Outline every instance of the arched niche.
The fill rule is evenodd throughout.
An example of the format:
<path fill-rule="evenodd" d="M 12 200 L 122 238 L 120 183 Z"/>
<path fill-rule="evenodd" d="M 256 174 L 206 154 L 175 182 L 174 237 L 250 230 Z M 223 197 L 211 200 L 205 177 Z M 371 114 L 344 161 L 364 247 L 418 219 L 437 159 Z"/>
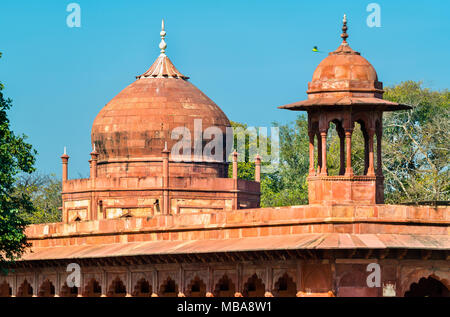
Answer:
<path fill-rule="evenodd" d="M 290 276 L 286 273 L 284 273 L 277 281 L 274 286 L 273 294 L 277 297 L 295 297 L 297 293 L 297 286 L 296 284 Z"/>
<path fill-rule="evenodd" d="M 132 295 L 135 297 L 151 297 L 152 293 L 153 292 L 152 287 L 148 281 L 144 278 L 142 278 L 138 280 L 134 288 Z"/>
<path fill-rule="evenodd" d="M 441 281 L 438 277 L 432 275 L 420 278 L 420 280 L 411 284 L 403 296 L 407 297 L 450 297 L 450 290 L 445 280 Z"/>
<path fill-rule="evenodd" d="M 225 274 L 222 277 L 218 282 L 215 287 L 214 292 L 214 297 L 234 297 L 235 291 L 235 286 L 231 279 Z"/>
<path fill-rule="evenodd" d="M 96 279 L 92 278 L 88 281 L 88 282 L 85 287 L 83 296 L 86 297 L 100 297 L 102 294 L 102 289 L 100 284 Z"/>
<path fill-rule="evenodd" d="M 9 284 L 5 281 L 3 281 L 0 285 L 0 297 L 11 297 L 12 295 L 12 289 Z"/>
<path fill-rule="evenodd" d="M 62 297 L 77 297 L 79 293 L 79 288 L 75 286 L 71 287 L 68 286 L 66 281 L 61 288 L 61 290 L 59 296 Z"/>
<path fill-rule="evenodd" d="M 206 295 L 206 284 L 197 276 L 195 276 L 190 282 L 186 289 L 186 295 L 189 297 L 205 297 Z"/>
<path fill-rule="evenodd" d="M 174 280 L 169 276 L 163 283 L 160 287 L 160 296 L 163 297 L 177 297 L 178 295 L 178 286 Z"/>
<path fill-rule="evenodd" d="M 47 280 L 44 280 L 39 289 L 38 296 L 41 297 L 54 297 L 55 295 L 55 287 L 52 282 L 49 279 L 45 279 Z"/>
<path fill-rule="evenodd" d="M 125 297 L 127 293 L 125 285 L 119 277 L 116 277 L 111 283 L 108 289 L 107 296 L 110 297 Z"/>
<path fill-rule="evenodd" d="M 32 297 L 33 295 L 33 289 L 30 283 L 25 279 L 21 285 L 20 285 L 17 293 L 17 297 Z"/>
<path fill-rule="evenodd" d="M 244 285 L 243 296 L 246 297 L 264 297 L 265 291 L 265 286 L 261 279 L 256 275 L 258 274 L 253 274 L 247 281 Z"/>

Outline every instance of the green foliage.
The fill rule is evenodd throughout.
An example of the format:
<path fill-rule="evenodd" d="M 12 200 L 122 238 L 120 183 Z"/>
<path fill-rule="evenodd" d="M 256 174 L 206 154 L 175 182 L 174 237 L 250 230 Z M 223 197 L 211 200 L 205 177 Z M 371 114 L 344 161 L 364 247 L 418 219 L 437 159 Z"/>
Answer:
<path fill-rule="evenodd" d="M 307 120 L 305 116 L 301 115 L 297 119 L 295 125 L 278 125 L 280 132 L 280 162 L 278 170 L 273 173 L 264 175 L 261 180 L 261 189 L 262 193 L 261 202 L 261 206 L 277 206 L 306 204 L 308 194 L 306 178 L 308 174 L 309 164 L 309 140 L 307 126 Z"/>
<path fill-rule="evenodd" d="M 54 175 L 43 175 L 34 173 L 36 174 L 23 174 L 18 177 L 13 195 L 18 196 L 24 194 L 30 197 L 35 210 L 30 213 L 27 209 L 20 209 L 19 213 L 21 217 L 31 224 L 58 222 L 62 220 L 61 210 L 59 209 L 62 205 L 62 200 L 61 193 L 62 185 L 61 180 Z"/>
<path fill-rule="evenodd" d="M 246 124 L 243 124 L 231 121 L 231 126 L 235 129 L 234 134 L 234 143 L 239 137 L 241 140 L 245 140 L 245 144 L 235 144 L 234 149 L 241 155 L 245 152 L 245 158 L 238 157 L 238 178 L 248 180 L 254 180 L 255 172 L 255 167 L 254 158 L 250 158 L 250 151 L 251 141 L 248 135 L 245 135 L 245 130 L 248 128 Z M 229 164 L 229 169 L 228 171 L 229 177 L 232 177 L 232 164 Z M 229 162 L 233 161 L 230 153 Z M 246 160 L 241 162 L 240 160 Z"/>
<path fill-rule="evenodd" d="M 19 172 L 30 173 L 34 171 L 35 153 L 31 145 L 25 142 L 26 136 L 16 136 L 11 129 L 9 120 L 6 112 L 11 108 L 12 104 L 11 100 L 4 97 L 2 91 L 4 87 L 0 82 L 0 263 L 9 260 L 13 260 L 19 258 L 27 246 L 26 238 L 24 231 L 26 224 L 25 220 L 19 216 L 19 210 L 26 210 L 32 213 L 33 207 L 30 198 L 27 194 L 13 196 L 15 177 Z"/>
<path fill-rule="evenodd" d="M 449 164 L 450 134 L 450 94 L 449 90 L 435 91 L 422 87 L 422 82 L 406 81 L 396 86 L 387 88 L 385 94 L 385 99 L 414 106 L 412 110 L 385 114 L 384 118 L 383 155 L 383 170 L 385 177 L 385 188 L 386 202 L 391 203 L 424 201 L 439 201 L 450 200 Z"/>

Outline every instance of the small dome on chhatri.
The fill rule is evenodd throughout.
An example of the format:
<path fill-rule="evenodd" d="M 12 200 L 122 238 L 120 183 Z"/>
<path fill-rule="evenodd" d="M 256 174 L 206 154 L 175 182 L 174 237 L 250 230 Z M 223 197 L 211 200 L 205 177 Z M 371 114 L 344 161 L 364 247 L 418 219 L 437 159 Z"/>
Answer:
<path fill-rule="evenodd" d="M 357 52 L 352 49 L 347 42 L 348 34 L 346 33 L 347 29 L 347 24 L 346 16 L 344 16 L 343 32 L 341 35 L 343 41 L 340 46 L 320 63 L 316 69 L 313 75 L 312 81 L 346 80 L 369 81 L 377 81 L 378 79 L 377 74 L 373 66 Z"/>
<path fill-rule="evenodd" d="M 356 51 L 351 48 L 347 41 L 348 35 L 347 18 L 344 14 L 341 38 L 342 42 L 338 48 L 327 56 L 317 67 L 313 74 L 312 80 L 308 85 L 308 99 L 306 100 L 278 107 L 282 109 L 297 110 L 309 110 L 313 107 L 331 106 L 376 105 L 387 111 L 409 109 L 409 106 L 394 103 L 383 99 L 383 84 L 378 79 L 376 71 L 372 65 Z"/>
<path fill-rule="evenodd" d="M 137 80 L 123 90 L 102 109 L 94 120 L 91 137 L 99 156 L 99 164 L 122 161 L 143 161 L 160 156 L 165 147 L 166 142 L 169 149 L 179 140 L 171 140 L 171 131 L 177 127 L 187 127 L 190 131 L 194 131 L 194 119 L 201 119 L 203 130 L 211 126 L 216 126 L 224 132 L 230 125 L 228 118 L 220 108 L 200 90 L 188 81 L 188 77 L 182 74 L 173 64 L 165 53 L 167 45 L 165 40 L 164 20 L 162 25 L 160 49 L 161 53 L 151 67 L 143 75 L 137 76 Z"/>

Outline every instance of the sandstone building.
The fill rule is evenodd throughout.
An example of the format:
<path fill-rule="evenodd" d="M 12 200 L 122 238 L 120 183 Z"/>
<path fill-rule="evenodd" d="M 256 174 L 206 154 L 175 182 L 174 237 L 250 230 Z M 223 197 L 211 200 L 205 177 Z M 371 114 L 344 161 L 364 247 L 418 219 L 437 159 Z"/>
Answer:
<path fill-rule="evenodd" d="M 308 99 L 281 107 L 290 110 L 307 111 L 310 137 L 309 205 L 259 209 L 260 187 L 260 161 L 256 161 L 255 182 L 237 179 L 236 155 L 233 156 L 233 178 L 227 178 L 228 164 L 225 160 L 197 160 L 192 153 L 191 160 L 175 161 L 170 152 L 176 141 L 171 139 L 171 131 L 180 126 L 194 131 L 194 120 L 202 120 L 203 128 L 214 126 L 225 132 L 231 123 L 221 109 L 177 70 L 165 53 L 165 30 L 161 31 L 161 54 L 150 68 L 109 102 L 96 117 L 92 129 L 92 150 L 89 179 L 68 179 L 69 155 L 63 154 L 63 222 L 28 226 L 26 234 L 33 245 L 7 276 L 0 276 L 0 296 L 323 296 L 449 296 L 450 266 L 449 207 L 385 205 L 383 196 L 382 147 L 382 116 L 384 111 L 406 110 L 408 106 L 383 100 L 383 88 L 372 65 L 347 44 L 347 25 L 344 17 L 342 44 L 319 64 L 308 87 Z M 327 134 L 331 122 L 335 124 L 341 142 L 340 175 L 329 175 L 327 168 Z M 355 175 L 352 166 L 351 138 L 356 123 L 361 125 L 365 142 L 365 175 Z M 67 283 L 67 267 L 71 262 L 81 266 L 81 284 L 71 288 Z M 380 266 L 380 285 L 371 288 L 366 281 L 373 267 Z"/>

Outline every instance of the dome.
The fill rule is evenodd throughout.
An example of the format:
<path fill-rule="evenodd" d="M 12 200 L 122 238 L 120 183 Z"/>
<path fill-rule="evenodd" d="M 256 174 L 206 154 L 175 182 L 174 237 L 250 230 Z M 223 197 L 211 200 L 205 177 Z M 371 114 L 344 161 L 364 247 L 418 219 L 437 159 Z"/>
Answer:
<path fill-rule="evenodd" d="M 382 83 L 378 81 L 378 76 L 373 66 L 357 52 L 350 48 L 347 42 L 344 41 L 336 51 L 330 53 L 318 66 L 313 74 L 312 81 L 309 83 L 307 92 L 310 98 L 337 97 L 349 96 L 366 97 L 381 97 L 382 91 Z"/>
<path fill-rule="evenodd" d="M 345 80 L 368 81 L 377 81 L 378 79 L 377 74 L 373 66 L 363 57 L 355 52 L 353 53 L 333 52 L 320 63 L 313 74 L 312 81 Z"/>
<path fill-rule="evenodd" d="M 342 31 L 341 37 L 343 40 L 339 47 L 325 58 L 321 62 L 314 71 L 311 82 L 308 83 L 308 99 L 281 106 L 278 108 L 296 111 L 307 111 L 322 107 L 334 107 L 338 108 L 351 106 L 366 107 L 376 107 L 385 111 L 390 111 L 410 109 L 409 106 L 388 101 L 383 99 L 383 84 L 378 79 L 376 71 L 370 63 L 357 52 L 352 49 L 347 42 L 347 22 L 345 14 L 344 16 Z"/>
<path fill-rule="evenodd" d="M 200 119 L 202 132 L 210 126 L 218 127 L 225 135 L 226 128 L 230 126 L 230 122 L 222 110 L 200 90 L 187 80 L 188 78 L 180 73 L 165 54 L 166 47 L 162 30 L 161 54 L 147 72 L 137 78 L 137 80 L 124 89 L 101 110 L 95 119 L 92 128 L 91 138 L 98 155 L 98 175 L 133 176 L 148 176 L 160 174 L 162 152 L 166 143 L 169 150 L 182 138 L 172 140 L 171 135 L 174 128 L 181 127 L 187 128 L 191 134 L 191 153 L 194 154 L 194 120 Z M 223 162 L 219 164 L 192 163 L 185 162 L 171 169 L 171 175 L 200 174 L 204 176 L 222 176 L 226 169 Z M 209 141 L 205 140 L 203 145 Z"/>

